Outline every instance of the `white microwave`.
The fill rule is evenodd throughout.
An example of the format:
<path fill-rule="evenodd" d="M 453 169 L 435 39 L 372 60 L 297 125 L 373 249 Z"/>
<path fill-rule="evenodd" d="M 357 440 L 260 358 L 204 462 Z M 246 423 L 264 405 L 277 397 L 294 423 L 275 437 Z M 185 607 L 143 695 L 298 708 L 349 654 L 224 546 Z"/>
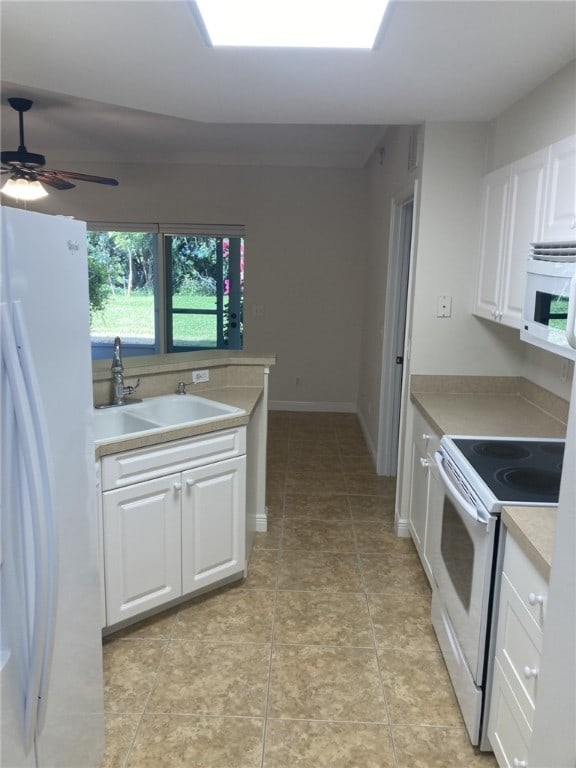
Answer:
<path fill-rule="evenodd" d="M 525 296 L 520 334 L 522 340 L 568 358 L 576 360 L 576 261 L 540 259 L 529 257 L 527 269 Z"/>

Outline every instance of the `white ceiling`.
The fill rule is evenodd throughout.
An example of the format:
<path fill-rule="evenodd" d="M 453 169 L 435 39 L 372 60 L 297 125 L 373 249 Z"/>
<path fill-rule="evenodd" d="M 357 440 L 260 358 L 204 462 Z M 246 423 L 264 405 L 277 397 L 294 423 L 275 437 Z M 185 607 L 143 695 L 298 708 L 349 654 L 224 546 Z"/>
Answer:
<path fill-rule="evenodd" d="M 388 10 L 377 51 L 210 49 L 196 26 L 190 3 L 183 0 L 61 1 L 2 0 L 0 7 L 2 30 L 2 148 L 11 150 L 17 146 L 17 116 L 6 104 L 7 96 L 27 96 L 36 102 L 25 118 L 27 149 L 46 154 L 50 166 L 54 157 L 86 161 L 233 162 L 305 163 L 362 166 L 388 125 L 435 120 L 488 121 L 576 57 L 576 3 L 571 0 L 450 0 L 395 0 Z"/>

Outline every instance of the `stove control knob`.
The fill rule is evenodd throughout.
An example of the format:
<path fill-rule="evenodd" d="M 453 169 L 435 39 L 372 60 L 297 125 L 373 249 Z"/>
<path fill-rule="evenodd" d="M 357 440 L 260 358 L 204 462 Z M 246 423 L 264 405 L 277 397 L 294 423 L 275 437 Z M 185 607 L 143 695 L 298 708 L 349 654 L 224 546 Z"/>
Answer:
<path fill-rule="evenodd" d="M 537 678 L 538 676 L 539 670 L 536 668 L 532 668 L 526 665 L 523 669 L 523 673 L 525 678 L 528 679 L 533 678 Z"/>
<path fill-rule="evenodd" d="M 542 605 L 543 605 L 544 601 L 544 597 L 541 595 L 531 592 L 528 596 L 528 601 L 531 606 Z"/>
<path fill-rule="evenodd" d="M 512 765 L 513 763 L 514 768 L 528 768 L 528 764 L 527 761 L 518 759 L 519 758 L 514 758 L 513 761 Z"/>

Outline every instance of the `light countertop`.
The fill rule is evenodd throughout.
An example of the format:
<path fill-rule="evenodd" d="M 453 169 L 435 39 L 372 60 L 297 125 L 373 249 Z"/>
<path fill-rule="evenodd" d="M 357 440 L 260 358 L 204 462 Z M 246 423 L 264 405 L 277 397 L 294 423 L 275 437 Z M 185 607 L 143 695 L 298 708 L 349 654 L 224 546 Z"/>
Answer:
<path fill-rule="evenodd" d="M 537 437 L 564 438 L 566 429 L 565 424 L 519 394 L 437 393 L 412 393 L 412 399 L 432 426 L 439 434 L 500 436 L 515 437 Z"/>
<path fill-rule="evenodd" d="M 528 507 L 503 507 L 501 520 L 506 526 L 510 534 L 515 540 L 541 575 L 547 580 L 549 580 L 556 524 L 556 508 Z"/>

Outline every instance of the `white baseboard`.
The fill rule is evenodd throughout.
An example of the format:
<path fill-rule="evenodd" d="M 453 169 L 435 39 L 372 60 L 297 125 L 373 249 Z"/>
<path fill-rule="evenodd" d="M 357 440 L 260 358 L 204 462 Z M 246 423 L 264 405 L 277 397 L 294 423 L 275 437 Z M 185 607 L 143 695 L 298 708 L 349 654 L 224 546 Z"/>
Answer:
<path fill-rule="evenodd" d="M 375 468 L 377 465 L 377 449 L 374 445 L 362 413 L 358 410 L 357 416 L 365 439 L 367 444 L 368 449 L 372 458 Z"/>
<path fill-rule="evenodd" d="M 395 532 L 398 537 L 403 538 L 411 538 L 411 535 L 409 527 L 409 521 L 406 519 L 397 519 L 395 522 Z"/>
<path fill-rule="evenodd" d="M 268 524 L 267 507 L 265 513 L 258 514 L 253 517 L 254 523 L 254 530 L 257 532 L 267 532 L 268 528 Z"/>
<path fill-rule="evenodd" d="M 307 401 L 269 401 L 268 410 L 312 412 L 327 412 L 356 413 L 356 404 L 348 402 L 329 402 Z"/>

